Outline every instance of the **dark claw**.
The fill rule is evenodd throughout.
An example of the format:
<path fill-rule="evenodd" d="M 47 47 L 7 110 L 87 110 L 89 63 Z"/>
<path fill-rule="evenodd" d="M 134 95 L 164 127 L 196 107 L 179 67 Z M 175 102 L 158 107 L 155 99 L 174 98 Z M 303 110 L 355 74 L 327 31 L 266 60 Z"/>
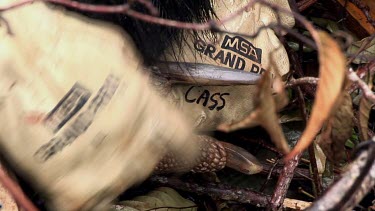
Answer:
<path fill-rule="evenodd" d="M 239 147 L 229 143 L 224 142 L 220 142 L 224 147 L 227 154 L 227 161 L 226 166 L 230 168 L 234 169 L 245 174 L 255 174 L 261 172 L 263 169 L 263 167 L 257 159 L 251 154 L 242 148 Z"/>

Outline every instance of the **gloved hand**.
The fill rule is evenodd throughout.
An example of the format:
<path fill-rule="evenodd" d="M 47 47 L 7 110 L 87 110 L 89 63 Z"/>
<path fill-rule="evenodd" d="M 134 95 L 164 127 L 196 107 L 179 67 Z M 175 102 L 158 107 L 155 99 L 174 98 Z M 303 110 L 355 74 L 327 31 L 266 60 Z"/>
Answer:
<path fill-rule="evenodd" d="M 200 63 L 232 68 L 241 71 L 246 71 L 260 74 L 265 71 L 277 72 L 282 76 L 288 73 L 289 69 L 289 62 L 286 51 L 272 29 L 267 28 L 262 30 L 257 37 L 253 38 L 244 37 L 227 33 L 219 33 L 215 34 L 218 41 L 214 42 L 206 37 L 204 33 L 200 33 L 200 39 L 195 39 L 193 35 L 186 31 L 184 37 L 187 41 L 179 53 L 174 45 L 167 51 L 166 56 L 160 59 L 169 62 L 179 62 Z M 194 121 L 198 130 L 214 130 L 219 125 L 224 123 L 229 124 L 235 121 L 238 121 L 249 115 L 254 108 L 253 100 L 256 90 L 256 85 L 216 86 L 174 85 L 168 97 Z M 277 22 L 277 14 L 269 8 L 258 3 L 241 15 L 226 23 L 223 29 L 231 32 L 251 35 L 257 33 L 260 27 Z M 233 12 L 246 5 L 249 1 L 231 0 L 214 1 L 214 9 L 218 18 L 223 18 L 228 16 Z M 280 18 L 281 24 L 291 27 L 294 25 L 294 18 L 288 14 L 280 13 Z M 290 10 L 287 0 L 270 0 L 268 1 Z"/>
<path fill-rule="evenodd" d="M 138 55 L 129 37 L 113 26 L 66 12 L 62 9 L 40 2 L 35 2 L 28 5 L 0 13 L 6 24 L 0 24 L 0 116 L 0 152 L 16 171 L 27 179 L 30 183 L 43 192 L 50 202 L 49 206 L 50 210 L 103 210 L 106 205 L 125 189 L 142 180 L 152 172 L 157 163 L 167 151 L 182 155 L 187 159 L 195 159 L 197 146 L 191 140 L 191 128 L 173 107 L 164 102 L 149 86 L 149 82 L 137 70 L 141 63 Z M 11 4 L 14 0 L 2 0 L 0 6 Z"/>

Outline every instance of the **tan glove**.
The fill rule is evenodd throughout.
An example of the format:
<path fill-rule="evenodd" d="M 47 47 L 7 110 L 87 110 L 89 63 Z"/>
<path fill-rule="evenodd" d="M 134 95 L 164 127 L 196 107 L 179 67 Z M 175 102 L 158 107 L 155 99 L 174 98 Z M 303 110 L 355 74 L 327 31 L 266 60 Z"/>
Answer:
<path fill-rule="evenodd" d="M 146 79 L 136 70 L 140 64 L 139 57 L 129 37 L 116 28 L 98 21 L 93 21 L 40 2 L 35 3 L 1 13 L 2 18 L 9 24 L 0 24 L 0 116 L 0 150 L 8 162 L 33 185 L 45 193 L 50 200 L 49 209 L 54 210 L 101 210 L 122 191 L 147 177 L 166 151 L 174 151 L 194 160 L 196 145 L 189 141 L 191 132 L 190 128 L 172 106 L 168 105 L 151 90 Z M 14 0 L 2 0 L 0 6 L 14 3 Z"/>
<path fill-rule="evenodd" d="M 176 54 L 173 46 L 167 53 L 166 59 L 161 60 L 171 61 L 202 63 L 226 67 L 261 74 L 264 70 L 277 71 L 281 75 L 285 75 L 289 70 L 289 62 L 286 51 L 276 36 L 273 30 L 269 29 L 265 29 L 260 32 L 258 36 L 253 39 L 229 34 L 216 34 L 217 38 L 217 43 L 212 43 L 201 34 L 202 39 L 194 40 L 192 35 L 186 34 L 188 41 L 183 48 L 183 52 Z M 174 85 L 171 96 L 179 107 L 188 114 L 195 123 L 199 130 L 213 130 L 220 124 L 224 123 L 228 124 L 242 119 L 250 113 L 254 109 L 253 100 L 254 94 L 256 89 L 256 85 L 238 86 L 198 86 Z M 246 34 L 254 34 L 258 31 L 260 27 L 277 22 L 276 13 L 270 9 L 260 4 L 255 4 L 252 8 L 225 24 L 224 29 L 231 32 Z M 246 5 L 249 1 L 231 0 L 214 1 L 214 9 L 219 19 L 228 16 L 233 12 Z M 281 23 L 290 27 L 294 26 L 294 18 L 286 14 L 280 14 Z M 287 0 L 270 0 L 268 1 L 290 10 Z"/>

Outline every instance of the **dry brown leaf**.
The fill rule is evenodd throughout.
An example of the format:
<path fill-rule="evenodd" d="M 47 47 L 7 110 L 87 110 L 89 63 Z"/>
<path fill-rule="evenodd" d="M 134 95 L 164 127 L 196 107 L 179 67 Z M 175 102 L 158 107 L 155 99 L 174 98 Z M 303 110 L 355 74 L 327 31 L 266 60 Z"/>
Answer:
<path fill-rule="evenodd" d="M 362 97 L 360 102 L 359 109 L 359 120 L 360 130 L 359 128 L 360 139 L 361 141 L 365 141 L 369 139 L 367 131 L 368 131 L 368 123 L 370 111 L 373 104 L 367 99 L 364 97 Z"/>
<path fill-rule="evenodd" d="M 321 176 L 323 174 L 325 170 L 327 157 L 324 153 L 322 149 L 318 144 L 314 143 L 313 142 L 314 147 L 314 151 L 317 167 L 318 172 Z M 321 136 L 318 136 L 317 139 L 318 141 Z"/>
<path fill-rule="evenodd" d="M 326 125 L 323 129 L 322 136 L 318 143 L 319 144 L 330 161 L 336 163 L 340 161 L 345 158 L 345 143 L 350 137 L 352 133 L 352 128 L 354 127 L 353 116 L 354 116 L 352 106 L 352 100 L 349 94 L 344 90 L 340 105 L 333 115 L 329 119 Z"/>
<path fill-rule="evenodd" d="M 360 138 L 361 141 L 365 141 L 369 139 L 368 134 L 368 122 L 371 109 L 371 108 L 373 105 L 367 98 L 362 96 L 359 107 L 359 111 L 358 115 L 359 125 L 360 126 L 359 130 Z M 368 84 L 369 88 L 372 89 L 372 77 L 371 77 Z"/>
<path fill-rule="evenodd" d="M 287 100 L 282 83 L 280 83 L 281 80 L 277 75 L 274 81 L 274 89 L 277 94 L 275 98 L 272 93 L 271 82 L 271 77 L 269 72 L 267 71 L 262 77 L 258 84 L 258 88 L 256 96 L 259 96 L 254 99 L 254 104 L 256 109 L 246 118 L 238 122 L 230 124 L 224 124 L 219 126 L 218 129 L 223 131 L 228 132 L 240 129 L 252 127 L 259 125 L 263 127 L 269 134 L 272 140 L 278 149 L 285 153 L 289 153 L 289 148 L 282 130 L 279 124 L 278 115 L 277 117 L 276 111 L 280 110 L 286 104 Z"/>
<path fill-rule="evenodd" d="M 307 148 L 321 128 L 323 124 L 329 117 L 337 104 L 337 100 L 342 90 L 345 77 L 345 57 L 336 41 L 325 32 L 321 31 L 318 31 L 319 37 L 316 41 L 318 46 L 320 67 L 320 79 L 314 104 L 312 109 L 312 113 L 307 125 L 307 126 L 295 148 L 286 156 L 286 160 L 290 159 Z"/>

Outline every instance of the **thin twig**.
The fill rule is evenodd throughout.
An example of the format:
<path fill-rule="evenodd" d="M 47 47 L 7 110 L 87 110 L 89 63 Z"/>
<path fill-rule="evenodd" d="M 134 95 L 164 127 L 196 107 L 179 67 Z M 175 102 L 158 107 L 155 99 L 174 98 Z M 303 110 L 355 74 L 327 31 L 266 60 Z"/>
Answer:
<path fill-rule="evenodd" d="M 291 159 L 287 161 L 279 178 L 270 203 L 267 208 L 267 210 L 277 211 L 282 205 L 284 200 L 291 181 L 292 181 L 294 173 L 294 171 L 297 166 L 302 153 L 299 153 Z"/>
<path fill-rule="evenodd" d="M 274 171 L 274 170 L 278 164 L 278 163 L 280 159 L 279 157 L 274 163 L 272 166 L 269 170 L 266 180 L 263 184 L 259 191 L 262 192 L 263 192 L 271 178 L 272 174 Z"/>
<path fill-rule="evenodd" d="M 33 3 L 33 2 L 37 0 L 23 0 L 21 1 L 16 2 L 12 4 L 11 4 L 1 7 L 0 8 L 0 12 L 2 12 L 13 9 L 29 4 Z"/>
<path fill-rule="evenodd" d="M 358 68 L 356 71 L 357 76 L 361 79 L 365 78 L 368 75 L 366 74 L 370 74 L 370 75 L 375 73 L 375 60 L 373 60 L 368 63 Z M 348 91 L 350 93 L 351 93 L 357 89 L 358 89 L 358 85 L 357 83 L 353 83 Z"/>
<path fill-rule="evenodd" d="M 353 207 L 360 202 L 365 195 L 374 187 L 375 183 L 375 142 L 372 140 L 367 142 L 362 142 L 359 148 L 357 148 L 357 152 L 354 160 L 348 169 L 343 174 L 340 179 L 327 190 L 324 195 L 317 200 L 311 207 L 305 210 L 312 211 L 339 210 L 353 210 Z"/>
<path fill-rule="evenodd" d="M 242 203 L 247 203 L 255 205 L 261 207 L 265 207 L 269 204 L 270 196 L 255 192 L 249 189 L 231 187 L 226 185 L 209 183 L 201 184 L 191 182 L 183 181 L 177 178 L 172 178 L 161 176 L 154 176 L 150 178 L 150 182 L 168 186 L 172 187 L 172 188 L 190 192 L 200 195 L 204 194 L 210 196 L 215 199 L 227 200 L 232 201 L 236 201 Z"/>
<path fill-rule="evenodd" d="M 73 1 L 63 0 L 39 0 L 42 1 L 49 2 L 59 4 L 68 7 L 74 8 L 78 10 L 90 12 L 103 13 L 121 13 L 149 23 L 157 24 L 172 27 L 183 29 L 187 29 L 199 31 L 212 29 L 215 30 L 225 23 L 230 21 L 234 18 L 240 15 L 245 11 L 256 3 L 260 3 L 269 7 L 275 11 L 294 16 L 295 19 L 303 24 L 307 30 L 308 30 L 315 41 L 319 41 L 319 37 L 316 31 L 313 26 L 306 18 L 301 15 L 297 13 L 281 7 L 279 5 L 268 2 L 264 0 L 255 0 L 249 1 L 246 5 L 234 12 L 230 14 L 230 15 L 219 20 L 209 20 L 203 23 L 196 23 L 182 22 L 153 16 L 138 12 L 131 9 L 129 4 L 115 5 L 95 5 Z M 38 0 L 24 0 L 6 6 L 0 7 L 0 12 L 2 12 L 32 3 Z M 293 33 L 292 30 L 280 28 L 284 30 L 287 30 L 294 36 L 305 42 L 310 46 L 316 50 L 316 45 L 308 39 L 297 33 Z M 141 0 L 141 3 L 145 1 Z"/>
<path fill-rule="evenodd" d="M 132 0 L 137 2 L 141 4 L 142 4 L 147 8 L 151 15 L 156 16 L 160 15 L 159 14 L 159 11 L 153 4 L 151 0 Z"/>
<path fill-rule="evenodd" d="M 375 33 L 373 34 L 369 37 L 367 37 L 365 41 L 362 44 L 355 54 L 348 59 L 347 64 L 351 64 L 358 56 L 361 53 L 365 50 L 370 47 L 370 45 L 375 38 Z"/>
<path fill-rule="evenodd" d="M 301 12 L 305 10 L 317 2 L 317 0 L 303 0 L 299 2 L 298 1 L 297 6 L 299 11 Z"/>
<path fill-rule="evenodd" d="M 317 197 L 315 196 L 310 193 L 306 191 L 301 187 L 299 187 L 298 190 L 299 193 L 304 194 L 304 195 L 309 197 L 313 199 L 314 199 Z"/>
<path fill-rule="evenodd" d="M 375 96 L 371 89 L 369 88 L 365 82 L 361 80 L 355 72 L 354 72 L 351 67 L 348 72 L 348 76 L 349 80 L 350 80 L 358 85 L 358 86 L 363 92 L 364 97 L 369 100 L 373 103 L 375 103 Z"/>
<path fill-rule="evenodd" d="M 299 48 L 298 53 L 292 50 L 289 46 L 285 46 L 290 60 L 292 72 L 291 76 L 296 75 L 298 78 L 296 82 L 294 78 L 292 82 L 291 80 L 293 79 L 289 79 L 287 85 L 286 83 L 286 88 L 289 87 L 299 86 L 300 84 L 298 83 L 305 83 L 304 80 L 309 80 L 308 78 L 304 79 L 299 79 L 301 78 L 305 78 L 305 74 L 303 70 L 301 65 L 303 56 L 302 54 L 303 52 L 303 43 L 299 42 Z M 306 82 L 307 84 L 301 86 L 302 90 L 310 96 L 315 96 L 316 88 L 316 83 L 315 82 L 315 86 L 311 86 L 310 80 L 309 82 Z M 296 83 L 295 85 L 292 83 Z M 318 78 L 315 79 L 318 80 Z"/>
<path fill-rule="evenodd" d="M 167 209 L 180 210 L 192 208 L 196 208 L 199 206 L 195 205 L 191 205 L 193 206 L 178 207 L 165 206 L 161 207 L 157 207 L 144 210 L 145 211 L 154 211 L 162 209 L 164 209 L 162 210 Z"/>
<path fill-rule="evenodd" d="M 8 190 L 18 204 L 20 206 L 23 208 L 27 211 L 38 211 L 38 209 L 27 197 L 23 192 L 19 185 L 18 184 L 14 182 L 4 170 L 3 167 L 0 167 L 0 181 L 4 187 Z"/>
<path fill-rule="evenodd" d="M 282 152 L 269 144 L 262 139 L 260 138 L 250 138 L 245 136 L 239 135 L 235 135 L 236 138 L 249 142 L 254 143 L 263 147 L 279 156 L 284 154 Z"/>
<path fill-rule="evenodd" d="M 294 18 L 298 21 L 303 25 L 304 25 L 307 30 L 308 30 L 315 42 L 320 42 L 319 34 L 318 33 L 315 29 L 312 23 L 310 22 L 303 16 L 298 13 L 291 11 L 287 10 L 289 9 L 282 8 L 276 4 L 274 4 L 264 0 L 258 0 L 259 2 L 260 3 L 269 7 L 275 11 L 294 16 Z M 315 48 L 316 49 L 317 49 L 316 45 Z"/>
<path fill-rule="evenodd" d="M 267 163 L 264 163 L 262 162 L 263 169 L 261 173 L 260 171 L 260 174 L 269 176 L 277 178 L 282 172 L 283 168 L 283 166 L 279 165 L 271 165 Z M 304 168 L 296 168 L 295 170 L 295 174 L 296 174 L 293 179 L 296 180 L 308 180 L 312 181 L 312 178 L 309 177 L 309 170 Z"/>
<path fill-rule="evenodd" d="M 313 144 L 308 147 L 310 165 L 312 170 L 313 185 L 315 189 L 314 195 L 316 197 L 320 195 L 322 191 L 322 181 L 318 171 L 317 162 L 316 162 L 314 145 Z M 308 119 L 307 111 L 306 110 L 304 97 L 302 92 L 300 88 L 298 86 L 297 88 L 298 98 L 300 102 L 301 110 L 305 123 L 307 123 Z"/>
<path fill-rule="evenodd" d="M 373 60 L 371 61 L 362 67 L 357 69 L 356 74 L 357 72 L 357 74 L 362 80 L 367 74 L 371 74 L 375 73 L 375 60 Z"/>
<path fill-rule="evenodd" d="M 2 12 L 20 7 L 29 4 L 39 1 L 41 1 L 59 4 L 68 7 L 77 9 L 83 11 L 101 13 L 125 13 L 130 9 L 130 5 L 125 3 L 126 4 L 116 5 L 94 5 L 86 3 L 76 2 L 78 1 L 58 0 L 23 0 L 6 6 L 0 7 L 0 12 Z"/>

